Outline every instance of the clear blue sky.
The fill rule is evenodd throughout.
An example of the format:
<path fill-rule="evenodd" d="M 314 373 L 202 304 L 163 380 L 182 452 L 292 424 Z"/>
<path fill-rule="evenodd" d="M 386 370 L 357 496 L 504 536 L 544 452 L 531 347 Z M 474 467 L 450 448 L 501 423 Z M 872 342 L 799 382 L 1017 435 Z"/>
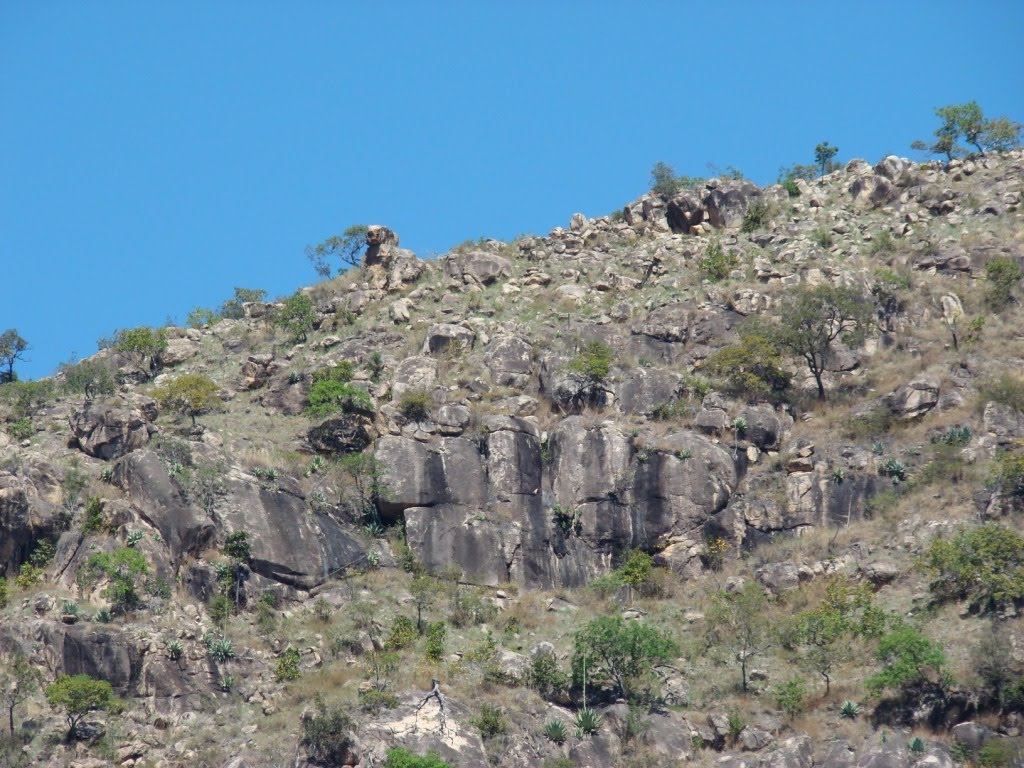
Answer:
<path fill-rule="evenodd" d="M 931 134 L 934 106 L 976 99 L 988 114 L 1024 118 L 1024 2 L 682 2 L 306 2 L 1 2 L 0 7 L 0 245 L 4 287 L 0 329 L 15 326 L 33 347 L 22 377 L 48 375 L 60 361 L 95 352 L 95 340 L 117 328 L 179 320 L 194 306 L 216 306 L 238 285 L 284 294 L 315 279 L 302 249 L 355 223 L 384 223 L 400 233 L 402 244 L 425 256 L 482 235 L 503 238 L 565 226 L 573 212 L 602 215 L 645 192 L 652 163 L 662 159 L 687 175 L 707 175 L 707 162 L 735 166 L 760 183 L 774 182 L 779 166 L 811 161 L 812 146 L 825 139 L 840 148 L 840 160 L 907 152 L 911 141 Z"/>

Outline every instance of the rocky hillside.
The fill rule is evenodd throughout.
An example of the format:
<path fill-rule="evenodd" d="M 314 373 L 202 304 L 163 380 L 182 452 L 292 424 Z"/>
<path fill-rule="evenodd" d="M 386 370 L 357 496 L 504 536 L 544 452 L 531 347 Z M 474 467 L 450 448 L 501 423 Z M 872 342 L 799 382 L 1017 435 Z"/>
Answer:
<path fill-rule="evenodd" d="M 1008 765 L 1020 761 L 1024 706 L 1024 544 L 1020 512 L 1024 491 L 1024 326 L 1017 297 L 1024 258 L 1024 151 L 941 164 L 888 157 L 873 166 L 859 159 L 819 180 L 761 188 L 748 181 L 717 179 L 668 195 L 648 194 L 607 217 L 576 216 L 547 236 L 468 242 L 433 260 L 418 259 L 387 227 L 368 227 L 362 266 L 276 302 L 239 300 L 197 318 L 193 328 L 136 329 L 116 334 L 102 351 L 47 381 L 0 385 L 0 650 L 14 733 L 0 748 L 0 765 L 133 766 L 656 766 L 698 764 L 743 767 Z M 121 705 L 69 703 L 52 684 L 69 674 L 108 682 Z M 817 354 L 799 351 L 800 328 L 826 336 Z"/>

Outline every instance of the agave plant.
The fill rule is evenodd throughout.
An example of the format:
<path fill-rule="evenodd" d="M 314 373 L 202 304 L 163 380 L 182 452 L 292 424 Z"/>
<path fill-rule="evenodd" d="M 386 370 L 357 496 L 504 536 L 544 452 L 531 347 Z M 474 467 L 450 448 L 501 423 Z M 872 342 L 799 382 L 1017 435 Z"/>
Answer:
<path fill-rule="evenodd" d="M 881 465 L 880 469 L 881 473 L 891 478 L 897 482 L 903 481 L 906 477 L 906 467 L 904 463 L 895 458 L 889 458 Z"/>
<path fill-rule="evenodd" d="M 217 662 L 224 662 L 236 656 L 232 641 L 224 636 L 219 637 L 219 638 L 209 634 L 205 639 L 205 645 L 210 656 Z"/>
<path fill-rule="evenodd" d="M 597 732 L 601 726 L 601 719 L 600 715 L 590 708 L 584 708 L 578 714 L 576 720 L 576 727 L 578 735 L 591 735 Z"/>
<path fill-rule="evenodd" d="M 566 741 L 567 737 L 567 730 L 564 722 L 556 718 L 545 723 L 543 730 L 544 736 L 554 743 L 560 745 Z"/>
<path fill-rule="evenodd" d="M 842 704 L 839 710 L 840 715 L 851 720 L 857 718 L 861 710 L 860 706 L 855 702 L 851 700 L 845 700 Z"/>
<path fill-rule="evenodd" d="M 914 737 L 909 744 L 909 750 L 915 754 L 922 754 L 925 750 L 925 741 L 920 737 Z"/>

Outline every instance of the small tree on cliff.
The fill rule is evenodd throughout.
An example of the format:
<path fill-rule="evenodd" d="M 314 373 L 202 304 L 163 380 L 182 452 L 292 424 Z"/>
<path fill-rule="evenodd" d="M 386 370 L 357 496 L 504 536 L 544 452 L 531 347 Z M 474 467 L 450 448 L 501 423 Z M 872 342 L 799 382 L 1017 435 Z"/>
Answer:
<path fill-rule="evenodd" d="M 157 387 L 153 392 L 153 396 L 162 407 L 190 417 L 193 425 L 196 425 L 196 418 L 199 414 L 220 408 L 222 404 L 218 394 L 219 388 L 211 379 L 199 373 L 187 373 Z"/>
<path fill-rule="evenodd" d="M 364 225 L 353 225 L 348 228 L 339 236 L 332 236 L 316 246 L 306 246 L 305 253 L 319 276 L 326 278 L 331 274 L 331 261 L 338 258 L 342 264 L 338 272 L 343 271 L 345 267 L 358 267 L 361 263 L 366 244 L 365 239 L 368 227 Z"/>

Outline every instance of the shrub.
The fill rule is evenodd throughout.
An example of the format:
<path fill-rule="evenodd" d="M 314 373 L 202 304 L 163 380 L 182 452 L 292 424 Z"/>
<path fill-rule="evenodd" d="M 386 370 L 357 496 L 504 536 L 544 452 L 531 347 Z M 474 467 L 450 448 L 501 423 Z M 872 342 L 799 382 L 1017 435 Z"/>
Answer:
<path fill-rule="evenodd" d="M 185 373 L 155 388 L 152 393 L 161 407 L 190 417 L 193 425 L 196 425 L 196 417 L 202 413 L 222 408 L 222 402 L 218 396 L 219 388 L 209 377 L 198 373 Z"/>
<path fill-rule="evenodd" d="M 573 535 L 579 535 L 582 529 L 582 517 L 579 509 L 575 507 L 564 507 L 558 504 L 554 504 L 551 509 L 552 517 L 557 528 L 562 531 L 564 535 L 568 536 Z"/>
<path fill-rule="evenodd" d="M 560 670 L 557 659 L 553 653 L 538 653 L 533 656 L 530 673 L 530 683 L 544 699 L 548 699 L 566 688 L 568 684 L 568 676 Z"/>
<path fill-rule="evenodd" d="M 121 547 L 113 553 L 96 553 L 90 557 L 80 575 L 87 583 L 96 581 L 105 576 L 110 582 L 102 593 L 111 603 L 111 610 L 122 613 L 137 607 L 139 600 L 137 589 L 137 579 L 148 572 L 148 565 L 142 553 L 130 547 Z"/>
<path fill-rule="evenodd" d="M 670 166 L 663 162 L 658 161 L 653 167 L 650 173 L 651 187 L 651 191 L 658 195 L 665 197 L 671 197 L 682 189 L 682 182 L 676 175 L 674 169 Z"/>
<path fill-rule="evenodd" d="M 321 765 L 341 765 L 354 745 L 352 720 L 339 708 L 330 708 L 319 712 L 302 720 L 302 735 L 301 744 L 305 749 L 310 760 Z"/>
<path fill-rule="evenodd" d="M 999 454 L 992 472 L 991 480 L 1000 493 L 1006 496 L 1018 498 L 1024 497 L 1024 453 L 1007 451 Z"/>
<path fill-rule="evenodd" d="M 15 418 L 20 419 L 30 416 L 40 407 L 50 402 L 54 395 L 54 389 L 52 381 L 48 380 L 38 381 L 14 381 L 0 385 L 0 400 L 8 404 Z"/>
<path fill-rule="evenodd" d="M 304 294 L 298 291 L 283 302 L 283 306 L 274 311 L 270 318 L 273 324 L 286 332 L 295 342 L 302 342 L 306 340 L 308 333 L 312 328 L 316 318 L 316 311 L 312 300 Z"/>
<path fill-rule="evenodd" d="M 358 267 L 362 260 L 363 252 L 366 246 L 366 235 L 369 227 L 362 225 L 354 225 L 347 228 L 341 236 L 332 236 L 316 246 L 306 246 L 305 253 L 318 275 L 325 278 L 330 276 L 331 268 L 329 261 L 338 258 L 342 263 L 339 269 L 339 273 L 347 267 Z"/>
<path fill-rule="evenodd" d="M 103 359 L 91 359 L 72 364 L 63 363 L 59 366 L 59 370 L 63 377 L 62 388 L 66 393 L 84 394 L 87 402 L 99 394 L 110 394 L 114 392 L 116 387 L 116 372 L 111 362 Z"/>
<path fill-rule="evenodd" d="M 891 233 L 887 230 L 882 230 L 873 236 L 868 249 L 871 256 L 877 256 L 890 253 L 894 250 L 895 246 Z"/>
<path fill-rule="evenodd" d="M 300 652 L 295 647 L 288 646 L 279 658 L 275 670 L 275 680 L 279 682 L 291 681 L 299 679 L 301 658 Z"/>
<path fill-rule="evenodd" d="M 443 658 L 445 651 L 446 627 L 443 621 L 429 623 L 426 632 L 426 637 L 425 654 L 427 659 L 435 662 L 439 661 Z"/>
<path fill-rule="evenodd" d="M 480 733 L 484 739 L 488 739 L 506 732 L 507 726 L 503 711 L 499 707 L 487 704 L 483 704 L 477 714 L 471 718 L 470 722 Z"/>
<path fill-rule="evenodd" d="M 111 685 L 107 681 L 93 679 L 87 675 L 81 674 L 72 676 L 62 675 L 44 689 L 48 704 L 55 709 L 63 710 L 69 726 L 68 737 L 75 738 L 80 721 L 89 713 L 95 711 L 109 711 L 116 710 L 120 703 L 113 693 Z"/>
<path fill-rule="evenodd" d="M 437 753 L 431 751 L 422 756 L 418 756 L 401 747 L 392 747 L 387 752 L 383 768 L 453 768 L 450 764 L 442 760 Z"/>
<path fill-rule="evenodd" d="M 223 628 L 234 612 L 234 606 L 230 598 L 224 594 L 217 594 L 211 600 L 207 607 L 207 611 L 210 618 L 216 626 Z"/>
<path fill-rule="evenodd" d="M 560 720 L 554 719 L 546 722 L 543 728 L 543 735 L 555 744 L 560 745 L 564 743 L 567 739 L 567 730 L 564 722 Z"/>
<path fill-rule="evenodd" d="M 939 645 L 911 627 L 904 626 L 892 631 L 881 639 L 876 650 L 876 659 L 883 664 L 881 671 L 870 677 L 865 682 L 867 689 L 876 695 L 887 689 L 903 690 L 932 681 L 933 677 L 939 675 L 945 663 L 944 653 Z"/>
<path fill-rule="evenodd" d="M 705 255 L 698 263 L 698 268 L 705 278 L 713 282 L 721 281 L 728 277 L 730 272 L 736 263 L 735 257 L 725 253 L 719 242 L 715 241 L 709 246 Z"/>
<path fill-rule="evenodd" d="M 583 348 L 567 365 L 566 372 L 573 388 L 569 398 L 572 405 L 578 407 L 588 402 L 593 402 L 603 390 L 614 363 L 614 352 L 609 346 L 597 341 L 586 344 Z"/>
<path fill-rule="evenodd" d="M 924 740 L 920 737 L 914 737 L 910 742 L 908 747 L 910 752 L 914 754 L 920 754 L 924 752 L 926 748 Z"/>
<path fill-rule="evenodd" d="M 417 635 L 415 622 L 409 617 L 402 615 L 396 615 L 393 621 L 391 632 L 386 642 L 386 646 L 392 649 L 400 650 L 409 646 L 414 643 Z"/>
<path fill-rule="evenodd" d="M 745 233 L 752 233 L 762 228 L 767 224 L 770 217 L 771 211 L 767 203 L 757 200 L 750 204 L 744 215 L 741 226 L 741 231 Z"/>
<path fill-rule="evenodd" d="M 653 558 L 648 554 L 640 550 L 632 550 L 625 561 L 617 570 L 618 576 L 622 583 L 639 590 L 647 584 L 650 578 L 653 565 Z"/>
<path fill-rule="evenodd" d="M 991 307 L 997 311 L 1008 305 L 1013 299 L 1013 292 L 1022 277 L 1022 272 L 1016 261 L 1010 258 L 998 258 L 990 261 L 985 265 L 985 272 L 988 283 L 986 294 L 986 300 Z"/>
<path fill-rule="evenodd" d="M 20 441 L 30 439 L 36 431 L 31 418 L 27 416 L 23 418 L 6 424 L 6 431 L 11 438 Z"/>
<path fill-rule="evenodd" d="M 220 316 L 216 311 L 209 309 L 200 307 L 196 307 L 187 314 L 186 319 L 186 323 L 190 328 L 197 329 L 201 329 L 214 324 L 220 320 Z"/>
<path fill-rule="evenodd" d="M 985 612 L 1017 605 L 1024 601 L 1024 537 L 1012 530 L 992 521 L 975 528 L 958 530 L 952 538 L 936 537 L 918 561 L 918 566 L 935 577 L 931 585 L 932 592 L 939 600 L 968 599 L 973 609 Z"/>
<path fill-rule="evenodd" d="M 369 395 L 365 390 L 351 383 L 353 372 L 351 364 L 344 363 L 337 366 L 322 369 L 313 374 L 308 397 L 309 403 L 305 412 L 312 417 L 324 417 L 338 412 L 349 413 L 361 412 L 369 414 L 373 412 L 373 405 Z"/>
<path fill-rule="evenodd" d="M 879 473 L 892 479 L 896 482 L 900 482 L 906 479 L 906 465 L 901 461 L 893 457 L 888 458 L 879 468 Z"/>
<path fill-rule="evenodd" d="M 767 335 L 756 330 L 749 329 L 741 333 L 740 343 L 725 346 L 706 359 L 705 369 L 712 375 L 721 379 L 728 393 L 753 401 L 766 398 L 779 399 L 790 385 L 790 376 L 783 368 L 784 361 L 778 349 Z"/>
<path fill-rule="evenodd" d="M 410 421 L 423 421 L 430 417 L 430 395 L 424 390 L 405 390 L 399 398 L 398 409 L 399 413 L 405 418 Z"/>
<path fill-rule="evenodd" d="M 781 185 L 783 188 L 791 198 L 796 197 L 800 195 L 800 190 L 793 177 L 788 177 L 781 180 Z"/>
<path fill-rule="evenodd" d="M 168 658 L 171 660 L 176 660 L 180 659 L 183 653 L 183 646 L 181 642 L 177 640 L 172 640 L 164 642 L 167 650 Z"/>
<path fill-rule="evenodd" d="M 801 678 L 793 678 L 775 687 L 774 693 L 776 702 L 786 716 L 792 718 L 803 713 L 805 705 L 806 688 L 804 682 Z"/>

